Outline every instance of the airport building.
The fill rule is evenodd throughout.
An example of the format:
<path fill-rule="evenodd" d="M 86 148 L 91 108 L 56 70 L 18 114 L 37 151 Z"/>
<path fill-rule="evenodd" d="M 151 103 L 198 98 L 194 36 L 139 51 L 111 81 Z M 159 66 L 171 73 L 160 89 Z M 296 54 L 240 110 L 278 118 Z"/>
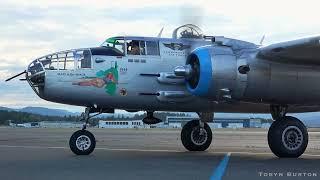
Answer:
<path fill-rule="evenodd" d="M 181 128 L 189 121 L 197 118 L 198 117 L 186 116 L 169 116 L 162 122 L 154 125 L 150 125 L 144 124 L 142 120 L 106 120 L 100 120 L 99 123 L 98 127 L 101 128 Z M 235 129 L 240 128 L 251 128 L 249 127 L 258 128 L 267 128 L 271 125 L 268 123 L 263 123 L 262 125 L 261 119 L 249 118 L 231 118 L 219 117 L 215 117 L 213 122 L 208 123 L 208 125 L 212 128 L 231 128 Z"/>
<path fill-rule="evenodd" d="M 151 125 L 144 124 L 142 120 L 130 120 L 126 119 L 122 120 L 99 120 L 98 127 L 101 128 L 182 128 L 188 121 L 199 118 L 198 117 L 186 116 L 168 116 L 164 121 L 157 124 Z M 237 118 L 215 117 L 213 122 L 207 124 L 212 128 L 231 128 L 235 129 L 240 128 L 263 128 L 267 129 L 270 127 L 271 123 L 266 122 L 262 123 L 263 120 L 258 118 Z M 80 128 L 83 126 L 83 122 L 58 121 L 51 121 L 31 122 L 18 124 L 10 123 L 8 124 L 12 127 L 36 128 Z"/>
<path fill-rule="evenodd" d="M 213 122 L 209 123 L 208 123 L 211 128 L 251 128 L 249 127 L 261 128 L 262 126 L 261 119 L 249 118 L 238 118 L 232 117 L 234 118 L 219 117 L 215 117 Z M 190 117 L 173 116 L 168 116 L 163 124 L 167 126 L 167 127 L 174 128 L 179 128 L 183 127 L 188 121 L 198 118 L 197 117 L 188 116 Z M 265 123 L 262 127 L 268 128 L 269 123 Z"/>
<path fill-rule="evenodd" d="M 19 124 L 9 123 L 9 126 L 13 127 L 17 127 L 32 128 L 39 128 L 40 126 L 38 122 L 30 122 L 28 123 L 21 123 Z"/>
<path fill-rule="evenodd" d="M 239 128 L 248 127 L 248 122 L 249 122 L 248 118 L 242 118 L 244 119 L 236 118 L 214 118 L 214 122 L 212 122 L 208 123 L 211 128 Z M 168 116 L 166 119 L 165 123 L 168 127 L 173 128 L 181 128 L 189 121 L 195 119 L 195 117 L 188 117 L 172 116 Z"/>
<path fill-rule="evenodd" d="M 15 127 L 32 128 L 81 128 L 83 126 L 83 122 L 78 122 L 60 121 L 42 121 L 40 122 L 32 122 L 17 124 L 11 123 L 9 124 L 11 127 Z"/>
<path fill-rule="evenodd" d="M 83 126 L 83 122 L 64 121 L 41 121 L 40 123 L 39 121 L 39 126 L 43 128 L 81 128 Z"/>
<path fill-rule="evenodd" d="M 108 121 L 103 120 L 99 120 L 99 122 L 98 127 L 101 128 L 150 128 L 150 126 L 143 123 L 142 120 L 106 120 Z"/>

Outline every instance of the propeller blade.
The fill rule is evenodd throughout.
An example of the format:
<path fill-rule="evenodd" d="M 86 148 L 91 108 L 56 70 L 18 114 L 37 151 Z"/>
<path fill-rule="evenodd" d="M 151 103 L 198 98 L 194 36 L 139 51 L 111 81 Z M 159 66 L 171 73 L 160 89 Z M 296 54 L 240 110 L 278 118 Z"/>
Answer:
<path fill-rule="evenodd" d="M 5 80 L 6 82 L 11 80 L 23 74 L 27 73 L 26 70 L 22 72 L 9 78 Z"/>
<path fill-rule="evenodd" d="M 205 16 L 204 11 L 204 10 L 201 6 L 193 5 L 187 5 L 189 6 L 185 6 L 180 9 L 180 21 L 181 25 L 186 24 L 193 24 L 199 26 L 201 26 L 203 22 L 203 17 Z"/>
<path fill-rule="evenodd" d="M 201 6 L 195 5 L 188 5 L 180 8 L 180 24 L 183 25 L 192 24 L 190 25 L 195 25 L 197 28 L 203 24 L 203 17 L 205 16 L 204 12 L 205 12 L 203 8 Z M 189 44 L 190 46 L 191 47 L 186 50 L 186 54 L 187 56 L 191 54 L 191 52 L 195 46 L 195 42 L 192 42 Z M 199 29 L 202 34 L 200 27 Z"/>
<path fill-rule="evenodd" d="M 260 45 L 262 46 L 263 44 L 264 38 L 265 40 L 265 36 L 264 34 L 260 41 Z"/>
<path fill-rule="evenodd" d="M 162 27 L 162 28 L 157 36 L 159 38 L 161 38 L 164 27 Z"/>

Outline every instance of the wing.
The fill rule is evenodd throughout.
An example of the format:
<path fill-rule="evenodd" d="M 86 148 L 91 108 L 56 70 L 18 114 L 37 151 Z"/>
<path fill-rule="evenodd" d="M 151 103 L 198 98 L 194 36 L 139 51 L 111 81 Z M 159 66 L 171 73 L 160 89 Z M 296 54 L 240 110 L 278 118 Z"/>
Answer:
<path fill-rule="evenodd" d="M 305 38 L 296 40 L 278 43 L 263 47 L 259 48 L 259 53 L 258 51 L 257 57 L 268 60 L 273 61 L 284 63 L 299 64 L 307 64 L 320 65 L 320 36 L 316 36 L 316 37 Z"/>

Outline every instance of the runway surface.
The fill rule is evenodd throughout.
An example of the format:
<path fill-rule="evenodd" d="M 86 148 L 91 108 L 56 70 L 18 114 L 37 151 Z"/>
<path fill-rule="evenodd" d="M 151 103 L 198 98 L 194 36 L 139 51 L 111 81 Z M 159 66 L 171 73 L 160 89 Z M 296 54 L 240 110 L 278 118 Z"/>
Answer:
<path fill-rule="evenodd" d="M 297 159 L 279 159 L 272 154 L 268 147 L 266 137 L 267 131 L 259 129 L 241 130 L 214 130 L 213 142 L 209 150 L 205 152 L 187 152 L 183 147 L 180 141 L 180 129 L 167 130 L 163 129 L 89 129 L 97 138 L 97 149 L 90 156 L 76 156 L 69 150 L 68 143 L 69 138 L 76 129 L 38 129 L 16 128 L 0 128 L 0 180 L 19 180 L 30 179 L 34 180 L 67 179 L 87 180 L 92 179 L 128 179 L 133 180 L 150 179 L 154 180 L 185 179 L 218 179 L 221 175 L 223 179 L 320 179 L 320 132 L 311 129 L 308 149 L 303 156 Z"/>

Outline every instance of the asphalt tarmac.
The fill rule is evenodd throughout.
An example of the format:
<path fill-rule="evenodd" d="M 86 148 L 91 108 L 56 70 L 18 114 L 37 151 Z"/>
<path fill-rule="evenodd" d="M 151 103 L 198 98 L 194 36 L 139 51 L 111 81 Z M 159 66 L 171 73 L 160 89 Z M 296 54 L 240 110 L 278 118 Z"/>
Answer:
<path fill-rule="evenodd" d="M 205 152 L 187 152 L 183 147 L 180 141 L 180 129 L 89 129 L 95 136 L 97 140 L 97 146 L 94 152 L 88 156 L 76 156 L 69 150 L 68 143 L 69 138 L 76 129 L 49 129 L 7 128 L 0 128 L 0 180 L 29 180 L 74 179 L 78 180 L 119 179 L 141 180 L 146 179 L 156 180 L 185 179 L 220 179 L 259 179 L 320 179 L 320 130 L 311 129 L 309 135 L 309 145 L 304 155 L 297 159 L 279 159 L 272 154 L 267 145 L 266 130 L 257 129 L 235 130 L 214 130 L 213 142 L 209 150 Z"/>

